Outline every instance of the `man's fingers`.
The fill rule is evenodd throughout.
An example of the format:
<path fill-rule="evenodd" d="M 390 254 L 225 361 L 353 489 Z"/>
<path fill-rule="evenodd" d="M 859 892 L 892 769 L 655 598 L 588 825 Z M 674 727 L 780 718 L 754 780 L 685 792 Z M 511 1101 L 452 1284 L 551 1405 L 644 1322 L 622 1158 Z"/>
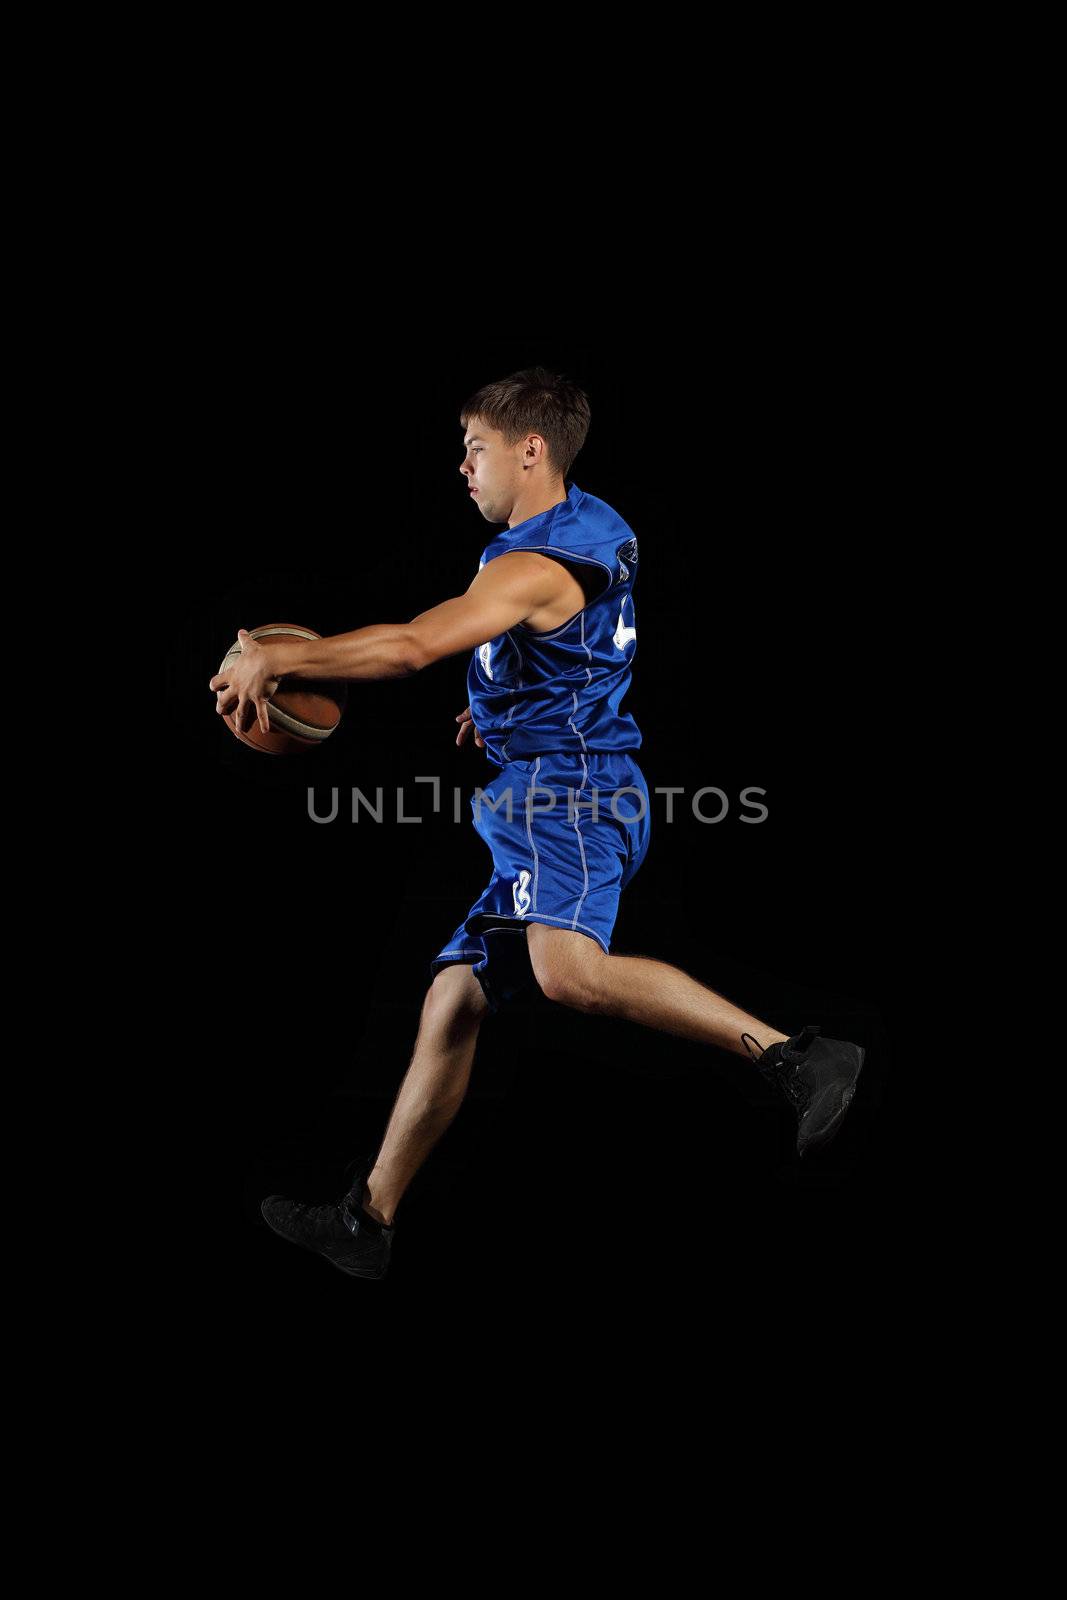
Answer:
<path fill-rule="evenodd" d="M 216 690 L 228 686 L 228 680 L 225 675 L 221 673 L 217 673 L 210 679 L 208 687 L 211 689 Z"/>
<path fill-rule="evenodd" d="M 257 701 L 256 706 L 259 725 L 262 732 L 266 734 L 270 732 L 270 724 L 268 710 L 266 701 Z"/>

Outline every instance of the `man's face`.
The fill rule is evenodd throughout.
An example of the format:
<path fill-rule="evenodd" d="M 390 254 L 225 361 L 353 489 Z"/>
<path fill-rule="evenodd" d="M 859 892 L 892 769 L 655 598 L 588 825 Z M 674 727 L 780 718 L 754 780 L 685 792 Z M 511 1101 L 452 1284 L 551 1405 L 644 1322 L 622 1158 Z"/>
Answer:
<path fill-rule="evenodd" d="M 503 435 L 475 418 L 469 422 L 464 439 L 465 454 L 459 469 L 467 481 L 469 495 L 486 521 L 503 523 L 507 522 L 522 487 L 522 442 L 509 449 L 505 444 Z"/>

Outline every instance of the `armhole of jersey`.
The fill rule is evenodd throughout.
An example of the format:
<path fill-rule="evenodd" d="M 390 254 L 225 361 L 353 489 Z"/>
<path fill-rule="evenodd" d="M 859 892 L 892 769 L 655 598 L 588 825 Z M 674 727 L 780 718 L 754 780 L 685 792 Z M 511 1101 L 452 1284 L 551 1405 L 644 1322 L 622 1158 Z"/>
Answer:
<path fill-rule="evenodd" d="M 546 547 L 530 547 L 530 553 L 539 553 L 547 555 L 551 559 L 557 559 L 561 565 L 565 562 L 572 562 L 577 565 L 593 566 L 608 574 L 607 582 L 599 592 L 591 596 L 583 607 L 565 622 L 546 634 L 532 632 L 521 623 L 515 625 L 519 630 L 534 639 L 553 637 L 567 628 L 608 593 L 614 583 L 614 575 L 602 562 L 595 558 L 583 558 L 570 552 Z"/>

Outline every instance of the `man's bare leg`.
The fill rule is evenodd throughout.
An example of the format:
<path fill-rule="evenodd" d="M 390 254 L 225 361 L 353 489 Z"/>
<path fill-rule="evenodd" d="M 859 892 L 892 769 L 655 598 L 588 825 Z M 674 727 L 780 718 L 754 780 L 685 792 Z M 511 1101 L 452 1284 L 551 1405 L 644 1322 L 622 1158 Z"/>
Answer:
<path fill-rule="evenodd" d="M 652 958 L 603 955 L 598 967 L 600 1009 L 656 1029 L 722 1048 L 750 1059 L 753 1052 L 742 1042 L 741 1033 L 747 1033 L 762 1049 L 791 1037 L 748 1013 L 680 969 Z"/>
<path fill-rule="evenodd" d="M 380 1150 L 365 1183 L 363 1206 L 374 1219 L 391 1226 L 401 1197 L 417 1171 L 454 1118 L 467 1092 L 480 1026 L 489 1009 L 483 991 L 469 964 L 452 964 L 437 974 L 424 999 L 418 1034 L 411 1062 L 399 1089 Z"/>
<path fill-rule="evenodd" d="M 594 940 L 578 931 L 531 923 L 527 932 L 531 961 L 540 986 L 548 998 L 589 1011 L 614 1016 L 749 1057 L 754 1053 L 740 1039 L 747 1032 L 762 1048 L 790 1037 L 744 1011 L 682 970 L 653 958 L 605 954 Z"/>

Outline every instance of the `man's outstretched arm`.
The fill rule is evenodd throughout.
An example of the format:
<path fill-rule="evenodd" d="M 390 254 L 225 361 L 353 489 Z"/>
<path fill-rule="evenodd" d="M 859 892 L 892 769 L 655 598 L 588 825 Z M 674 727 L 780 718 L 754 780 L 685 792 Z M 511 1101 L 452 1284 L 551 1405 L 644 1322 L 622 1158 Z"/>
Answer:
<path fill-rule="evenodd" d="M 283 677 L 314 679 L 381 679 L 408 676 L 440 659 L 469 650 L 507 630 L 561 594 L 568 577 L 559 563 L 533 552 L 508 552 L 483 566 L 464 595 L 443 602 L 404 624 L 378 624 L 317 640 L 282 638 L 257 641 L 242 633 L 242 653 L 232 667 L 213 676 L 208 686 L 217 692 L 217 710 L 221 713 L 236 708 L 237 725 L 242 727 L 245 707 L 252 702 L 261 727 L 268 728 L 266 705 Z"/>

